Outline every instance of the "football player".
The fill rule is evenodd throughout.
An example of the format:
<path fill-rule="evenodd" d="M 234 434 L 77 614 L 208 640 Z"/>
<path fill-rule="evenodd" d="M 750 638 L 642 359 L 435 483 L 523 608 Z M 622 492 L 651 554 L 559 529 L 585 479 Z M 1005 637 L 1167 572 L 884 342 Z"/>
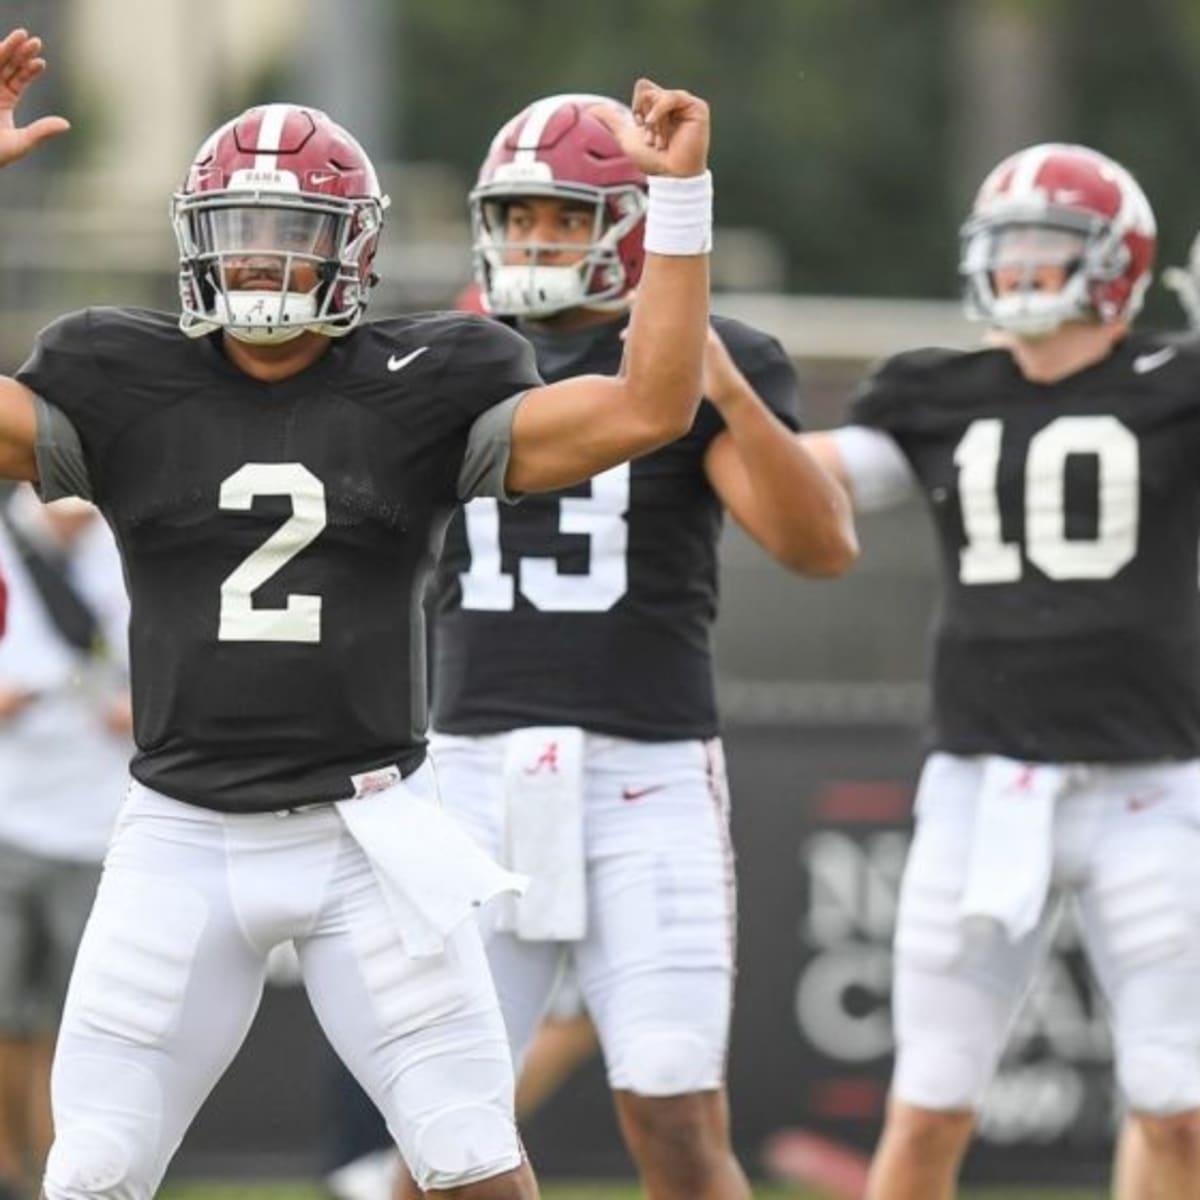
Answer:
<path fill-rule="evenodd" d="M 119 558 L 110 531 L 92 505 L 73 498 L 42 506 L 28 485 L 20 485 L 0 502 L 0 567 L 12 582 L 10 634 L 0 648 L 0 1199 L 27 1195 L 22 1182 L 39 1180 L 51 1137 L 49 1072 L 56 1029 L 69 974 L 100 877 L 101 865 L 126 786 L 131 727 L 124 657 L 128 608 Z"/>
<path fill-rule="evenodd" d="M 1167 1200 L 1166 1193 L 1155 1187 L 1151 1173 L 1146 1164 L 1146 1139 L 1136 1123 L 1126 1120 L 1122 1125 L 1116 1151 L 1114 1171 L 1114 1191 L 1124 1200 Z M 1168 266 L 1160 276 L 1165 286 L 1175 294 L 1186 318 L 1188 328 L 1178 337 L 1191 338 L 1200 328 L 1200 234 L 1191 242 L 1185 266 Z"/>
<path fill-rule="evenodd" d="M 778 560 L 803 573 L 835 576 L 857 553 L 847 504 L 840 488 L 795 441 L 798 383 L 780 344 L 746 325 L 716 318 L 704 353 L 704 402 L 691 428 L 669 445 L 583 482 L 502 510 L 491 497 L 473 501 L 451 522 L 434 592 L 434 758 L 450 804 L 487 850 L 534 877 L 527 898 L 484 914 L 489 956 L 516 1059 L 520 1060 L 548 1000 L 563 955 L 570 955 L 600 1039 L 623 1133 L 650 1196 L 691 1200 L 748 1196 L 747 1184 L 730 1150 L 724 1076 L 734 962 L 733 870 L 710 641 L 717 604 L 717 544 L 725 509 Z M 471 198 L 476 275 L 487 310 L 531 339 L 543 377 L 565 382 L 590 373 L 617 374 L 628 359 L 631 301 L 646 305 L 646 180 L 642 165 L 592 112 L 595 96 L 557 95 L 536 101 L 503 126 L 490 147 Z"/>
<path fill-rule="evenodd" d="M 933 645 L 931 746 L 916 796 L 916 831 L 901 890 L 895 940 L 894 1018 L 898 1048 L 890 1104 L 868 1191 L 873 1200 L 950 1197 L 978 1109 L 1023 996 L 1045 954 L 1059 895 L 1072 893 L 1092 964 L 1111 1005 L 1117 1078 L 1145 1148 L 1143 1180 L 1125 1178 L 1127 1190 L 1156 1184 L 1175 1200 L 1200 1196 L 1200 904 L 1194 878 L 1200 838 L 1200 624 L 1195 595 L 1200 527 L 1200 352 L 1184 343 L 1130 332 L 1150 276 L 1157 234 L 1150 205 L 1134 178 L 1117 163 L 1085 147 L 1048 143 L 1006 158 L 985 180 L 962 234 L 961 268 L 969 313 L 990 326 L 990 347 L 969 354 L 927 349 L 892 357 L 862 387 L 845 428 L 804 438 L 864 509 L 922 492 L 936 526 L 944 585 Z"/>
<path fill-rule="evenodd" d="M 674 439 L 690 427 L 700 395 L 711 215 L 707 105 L 690 95 L 639 81 L 630 113 L 611 108 L 596 116 L 651 178 L 643 295 L 631 322 L 623 374 L 543 385 L 526 342 L 496 321 L 454 313 L 362 324 L 385 201 L 363 148 L 324 114 L 293 104 L 252 108 L 205 140 L 174 203 L 183 316 L 103 308 L 69 315 L 43 331 L 17 379 L 0 379 L 0 475 L 36 481 L 46 499 L 74 492 L 99 504 L 119 541 L 132 599 L 133 780 L 71 983 L 53 1071 L 55 1142 L 43 1185 L 48 1198 L 152 1196 L 193 1115 L 241 1043 L 259 1001 L 267 952 L 293 938 L 311 1001 L 329 1038 L 384 1115 L 417 1180 L 430 1192 L 480 1200 L 534 1196 L 513 1123 L 511 1061 L 473 910 L 484 898 L 521 882 L 491 863 L 441 810 L 425 753 L 422 591 L 450 514 L 463 499 L 564 487 Z M 44 67 L 39 40 L 18 29 L 0 42 L 0 166 L 67 128 L 61 117 L 16 127 L 12 110 Z"/>

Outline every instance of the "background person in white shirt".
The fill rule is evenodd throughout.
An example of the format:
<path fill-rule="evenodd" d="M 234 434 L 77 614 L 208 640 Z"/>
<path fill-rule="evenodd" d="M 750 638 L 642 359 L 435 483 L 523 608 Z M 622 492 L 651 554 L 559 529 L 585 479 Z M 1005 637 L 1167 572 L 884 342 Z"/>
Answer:
<path fill-rule="evenodd" d="M 37 1180 L 50 1142 L 49 1069 L 54 1037 L 69 972 L 99 878 L 100 864 L 123 793 L 131 747 L 125 656 L 128 610 L 119 560 L 109 529 L 91 505 L 71 499 L 44 506 L 27 486 L 12 492 L 0 515 L 0 570 L 9 582 L 8 636 L 0 643 L 0 1193 L 21 1194 L 24 1180 Z"/>

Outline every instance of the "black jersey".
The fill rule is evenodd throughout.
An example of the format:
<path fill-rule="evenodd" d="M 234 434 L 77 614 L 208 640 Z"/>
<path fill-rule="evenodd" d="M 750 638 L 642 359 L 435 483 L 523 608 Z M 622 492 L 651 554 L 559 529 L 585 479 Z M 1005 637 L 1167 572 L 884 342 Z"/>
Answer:
<path fill-rule="evenodd" d="M 933 633 L 933 745 L 958 754 L 996 753 L 1031 761 L 1135 761 L 1188 758 L 1200 754 L 1200 611 L 1197 604 L 1197 545 L 1200 538 L 1200 347 L 1140 335 L 1128 338 L 1104 361 L 1052 385 L 1027 382 L 1006 350 L 961 353 L 925 351 L 892 358 L 865 386 L 853 407 L 853 422 L 879 428 L 894 437 L 916 472 L 935 521 L 943 567 L 942 598 Z"/>
<path fill-rule="evenodd" d="M 724 511 L 704 472 L 705 453 L 724 425 L 715 407 L 704 403 L 690 432 L 674 443 L 572 488 L 527 498 L 506 509 L 487 499 L 470 503 L 452 522 L 436 577 L 432 724 L 446 733 L 480 734 L 551 722 L 647 741 L 707 737 L 718 730 L 710 637 L 717 606 L 717 545 Z M 776 341 L 735 321 L 716 318 L 714 324 L 742 372 L 773 411 L 792 428 L 799 422 L 794 368 Z M 530 333 L 542 375 L 550 382 L 587 373 L 614 375 L 620 365 L 622 321 L 567 336 Z"/>
<path fill-rule="evenodd" d="M 336 341 L 312 367 L 280 383 L 259 383 L 229 363 L 216 336 L 192 341 L 179 332 L 174 317 L 143 311 L 97 309 L 65 317 L 45 330 L 18 378 L 68 418 L 81 440 L 92 495 L 114 528 L 131 596 L 131 664 L 137 750 L 132 773 L 146 785 L 184 801 L 222 810 L 261 811 L 345 798 L 356 793 L 352 777 L 395 765 L 406 775 L 422 761 L 425 681 L 422 595 L 457 495 L 469 436 L 482 412 L 539 382 L 528 345 L 510 330 L 481 318 L 452 313 L 374 322 Z"/>

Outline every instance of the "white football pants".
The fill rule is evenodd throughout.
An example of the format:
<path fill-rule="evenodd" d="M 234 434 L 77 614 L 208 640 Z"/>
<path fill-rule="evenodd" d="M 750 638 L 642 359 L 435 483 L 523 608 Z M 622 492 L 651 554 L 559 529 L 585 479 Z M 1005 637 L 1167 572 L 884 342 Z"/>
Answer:
<path fill-rule="evenodd" d="M 1000 937 L 981 944 L 966 936 L 959 914 L 983 769 L 982 759 L 934 754 L 924 767 L 916 803 L 916 830 L 902 884 L 896 934 L 894 1001 L 897 1055 L 893 1090 L 905 1102 L 935 1110 L 977 1109 L 995 1071 L 1007 1037 L 1032 978 L 1048 951 L 1061 896 L 1070 896 L 1078 909 L 1086 953 L 1111 1007 L 1118 1081 L 1131 1108 L 1151 1114 L 1179 1113 L 1200 1106 L 1200 763 L 1066 766 L 1068 785 L 1054 806 L 1052 887 L 1038 926 L 1016 942 Z"/>
<path fill-rule="evenodd" d="M 153 1195 L 190 1122 L 243 1041 L 259 1003 L 267 954 L 281 942 L 294 938 L 309 999 L 329 1040 L 385 1117 L 412 1173 L 424 1190 L 456 1187 L 515 1168 L 522 1161 L 512 1113 L 513 1076 L 504 1028 L 476 924 L 468 919 L 452 933 L 442 954 L 414 959 L 405 953 L 368 860 L 331 805 L 284 815 L 226 815 L 177 802 L 134 783 L 119 821 L 69 990 L 52 1078 L 56 1140 L 47 1165 L 45 1191 L 50 1200 L 142 1200 Z M 434 791 L 433 772 L 424 767 L 404 783 L 422 795 Z"/>
<path fill-rule="evenodd" d="M 647 1096 L 671 1096 L 715 1089 L 723 1086 L 732 997 L 736 903 L 726 775 L 719 740 L 656 743 L 587 734 L 584 753 L 584 835 L 588 932 L 577 942 L 527 941 L 494 930 L 495 903 L 482 913 L 487 952 L 516 1061 L 520 1061 L 551 996 L 563 954 L 572 953 L 584 1001 L 598 1031 L 611 1087 Z M 469 737 L 436 734 L 430 747 L 446 804 L 492 856 L 504 861 L 505 823 L 502 778 L 506 734 Z"/>

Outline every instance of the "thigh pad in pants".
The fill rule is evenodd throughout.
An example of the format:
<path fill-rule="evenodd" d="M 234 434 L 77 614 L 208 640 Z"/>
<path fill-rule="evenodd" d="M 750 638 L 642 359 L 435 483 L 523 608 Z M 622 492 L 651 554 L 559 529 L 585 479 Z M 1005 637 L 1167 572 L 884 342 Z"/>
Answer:
<path fill-rule="evenodd" d="M 1016 944 L 1001 938 L 985 945 L 969 941 L 960 914 L 972 828 L 971 815 L 983 773 L 975 760 L 937 754 L 927 762 L 918 791 L 916 831 L 902 881 L 896 927 L 892 1017 L 897 1041 L 893 1093 L 907 1103 L 937 1111 L 977 1109 L 995 1071 L 1011 1024 L 1045 949 L 1054 918 L 1049 908 L 1039 927 Z"/>
<path fill-rule="evenodd" d="M 587 784 L 589 933 L 575 952 L 581 989 L 600 1036 L 612 1088 L 647 1096 L 671 1096 L 715 1089 L 723 1084 L 731 1006 L 736 898 L 728 826 L 728 796 L 719 743 L 687 742 L 652 744 L 605 739 L 610 750 L 589 759 Z"/>

